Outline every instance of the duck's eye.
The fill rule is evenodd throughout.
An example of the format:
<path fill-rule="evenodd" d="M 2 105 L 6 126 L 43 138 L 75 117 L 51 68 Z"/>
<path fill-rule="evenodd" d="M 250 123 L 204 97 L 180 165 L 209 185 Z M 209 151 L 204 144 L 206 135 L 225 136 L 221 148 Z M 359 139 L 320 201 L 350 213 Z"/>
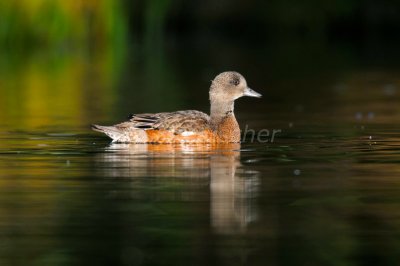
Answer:
<path fill-rule="evenodd" d="M 236 86 L 239 85 L 240 81 L 241 80 L 237 77 L 233 77 L 230 81 L 230 85 L 231 84 Z"/>

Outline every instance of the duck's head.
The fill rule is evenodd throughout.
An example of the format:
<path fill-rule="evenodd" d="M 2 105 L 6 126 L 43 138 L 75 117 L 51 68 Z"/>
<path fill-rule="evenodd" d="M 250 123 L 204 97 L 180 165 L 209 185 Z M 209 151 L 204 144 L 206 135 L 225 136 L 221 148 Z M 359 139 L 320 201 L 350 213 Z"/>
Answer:
<path fill-rule="evenodd" d="M 227 71 L 229 72 L 224 72 L 216 76 L 211 85 L 210 92 L 210 101 L 224 101 L 231 102 L 243 96 L 257 97 L 258 98 L 262 96 L 262 95 L 249 88 L 245 79 L 242 75 L 237 72 L 231 71 Z"/>

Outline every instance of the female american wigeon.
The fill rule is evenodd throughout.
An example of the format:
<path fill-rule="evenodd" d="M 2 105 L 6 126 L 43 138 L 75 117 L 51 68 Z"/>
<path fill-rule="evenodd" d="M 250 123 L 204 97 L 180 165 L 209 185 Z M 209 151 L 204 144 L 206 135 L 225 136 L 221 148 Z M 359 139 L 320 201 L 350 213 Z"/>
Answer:
<path fill-rule="evenodd" d="M 234 115 L 234 101 L 242 96 L 261 97 L 261 95 L 248 87 L 245 78 L 240 74 L 236 72 L 223 72 L 217 76 L 212 82 L 210 89 L 210 99 L 211 105 L 210 116 L 202 112 L 194 110 L 189 110 L 172 112 L 137 114 L 131 115 L 128 121 L 112 126 L 108 126 L 92 125 L 92 129 L 106 134 L 115 142 L 146 143 L 229 143 L 240 142 L 240 129 L 238 124 Z"/>

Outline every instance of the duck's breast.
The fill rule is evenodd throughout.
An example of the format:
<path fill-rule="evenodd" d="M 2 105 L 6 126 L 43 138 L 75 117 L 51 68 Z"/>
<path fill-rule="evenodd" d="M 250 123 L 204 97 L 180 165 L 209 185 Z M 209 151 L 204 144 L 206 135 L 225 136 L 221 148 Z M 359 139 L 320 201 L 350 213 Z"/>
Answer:
<path fill-rule="evenodd" d="M 240 128 L 238 123 L 234 115 L 229 115 L 224 118 L 216 127 L 216 133 L 218 136 L 220 140 L 220 142 L 232 142 L 232 143 L 236 142 L 240 142 Z"/>

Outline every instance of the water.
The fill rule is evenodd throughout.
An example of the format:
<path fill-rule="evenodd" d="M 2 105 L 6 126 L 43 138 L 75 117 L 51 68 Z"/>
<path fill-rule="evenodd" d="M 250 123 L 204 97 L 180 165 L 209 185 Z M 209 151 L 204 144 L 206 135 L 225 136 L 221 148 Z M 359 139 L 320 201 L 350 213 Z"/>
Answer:
<path fill-rule="evenodd" d="M 347 67 L 352 64 L 336 55 L 340 52 L 323 53 L 324 49 L 317 49 L 321 60 L 301 67 L 282 63 L 282 55 L 290 48 L 262 54 L 260 58 L 272 63 L 257 60 L 259 51 L 238 54 L 242 67 L 248 65 L 244 73 L 251 87 L 265 95 L 264 99 L 240 99 L 235 108 L 241 129 L 279 131 L 274 141 L 251 141 L 251 130 L 242 145 L 155 145 L 113 144 L 104 136 L 90 131 L 89 124 L 119 122 L 132 112 L 152 112 L 191 108 L 208 111 L 207 88 L 212 77 L 222 65 L 201 71 L 206 63 L 197 57 L 194 64 L 179 57 L 180 52 L 133 57 L 121 74 L 114 73 L 111 66 L 95 56 L 91 65 L 79 58 L 68 57 L 60 59 L 55 68 L 52 60 L 34 58 L 9 72 L 7 66 L 1 68 L 0 117 L 0 265 L 372 265 L 397 265 L 400 260 L 400 125 L 398 72 L 394 67 L 369 68 Z M 215 55 L 215 62 L 224 62 L 229 49 Z M 182 59 L 169 62 L 168 56 Z M 259 62 L 257 68 L 249 62 Z"/>
<path fill-rule="evenodd" d="M 288 265 L 299 262 L 317 265 L 347 265 L 357 261 L 367 264 L 377 261 L 395 265 L 398 258 L 400 216 L 399 210 L 400 139 L 395 128 L 378 127 L 365 134 L 359 129 L 352 135 L 319 131 L 292 130 L 272 144 L 246 143 L 239 145 L 212 146 L 109 144 L 108 140 L 93 134 L 80 134 L 9 132 L 2 134 L 1 167 L 1 260 L 3 265 L 106 264 L 116 263 L 124 265 L 149 265 L 153 264 L 182 265 L 190 261 L 194 265 L 217 264 Z"/>

